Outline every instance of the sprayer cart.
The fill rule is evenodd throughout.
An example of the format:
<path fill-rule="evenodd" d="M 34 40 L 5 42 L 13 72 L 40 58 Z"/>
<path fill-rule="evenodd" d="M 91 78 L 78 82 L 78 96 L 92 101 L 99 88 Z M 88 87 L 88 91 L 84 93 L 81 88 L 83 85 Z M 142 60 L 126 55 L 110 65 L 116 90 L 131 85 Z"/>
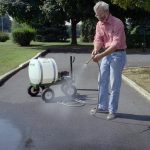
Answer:
<path fill-rule="evenodd" d="M 34 97 L 41 93 L 41 95 L 42 99 L 46 102 L 50 102 L 55 96 L 53 89 L 49 88 L 53 85 L 59 84 L 61 85 L 61 89 L 64 94 L 72 97 L 76 95 L 77 91 L 76 87 L 74 85 L 74 81 L 73 81 L 71 76 L 69 76 L 69 72 L 66 71 L 58 72 L 57 66 L 55 60 L 52 58 L 40 58 L 36 59 L 32 59 L 29 64 L 28 70 L 30 82 L 30 86 L 28 88 L 28 93 L 29 95 Z"/>

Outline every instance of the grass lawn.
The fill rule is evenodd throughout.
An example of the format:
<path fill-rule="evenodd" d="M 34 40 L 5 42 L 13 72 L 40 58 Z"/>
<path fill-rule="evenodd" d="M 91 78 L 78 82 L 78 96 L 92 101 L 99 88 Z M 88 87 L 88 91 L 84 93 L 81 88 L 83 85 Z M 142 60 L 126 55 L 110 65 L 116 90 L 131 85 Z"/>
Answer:
<path fill-rule="evenodd" d="M 130 79 L 136 83 L 140 86 L 142 87 L 149 92 L 150 92 L 150 67 L 141 67 L 143 68 L 139 67 L 141 68 L 135 67 L 137 68 L 128 68 L 123 71 L 123 74 Z"/>
<path fill-rule="evenodd" d="M 68 43 L 55 43 L 33 42 L 32 41 L 31 46 L 27 47 L 22 47 L 16 44 L 15 44 L 10 40 L 6 42 L 0 42 L 0 75 L 2 75 L 7 72 L 16 67 L 20 64 L 26 61 L 34 56 L 38 53 L 48 48 L 49 46 L 57 44 L 58 45 L 68 45 Z"/>

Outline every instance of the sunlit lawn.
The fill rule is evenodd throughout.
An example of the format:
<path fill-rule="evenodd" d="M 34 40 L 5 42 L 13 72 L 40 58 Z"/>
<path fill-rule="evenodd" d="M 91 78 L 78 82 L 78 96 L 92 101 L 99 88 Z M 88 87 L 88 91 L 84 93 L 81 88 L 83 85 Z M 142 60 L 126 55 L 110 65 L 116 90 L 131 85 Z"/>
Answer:
<path fill-rule="evenodd" d="M 149 92 L 150 92 L 150 67 L 143 67 L 141 68 L 137 67 L 135 68 L 128 68 L 124 70 L 123 74 L 130 79 L 136 83 L 140 86 L 142 87 Z"/>
<path fill-rule="evenodd" d="M 31 58 L 39 52 L 43 51 L 44 50 L 49 47 L 52 43 L 37 42 L 33 42 L 32 41 L 31 46 L 27 47 L 22 47 L 16 44 L 15 44 L 10 40 L 6 42 L 0 42 L 0 75 L 1 75 L 14 68 L 18 66 L 19 64 L 24 62 Z M 68 43 L 63 43 L 63 45 L 66 44 Z M 54 46 L 54 43 L 53 44 Z"/>

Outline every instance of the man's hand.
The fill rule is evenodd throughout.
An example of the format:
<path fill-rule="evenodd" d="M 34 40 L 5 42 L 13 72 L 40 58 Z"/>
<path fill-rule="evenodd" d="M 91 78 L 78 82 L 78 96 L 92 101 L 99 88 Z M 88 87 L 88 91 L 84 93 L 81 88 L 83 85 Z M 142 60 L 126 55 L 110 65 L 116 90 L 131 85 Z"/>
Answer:
<path fill-rule="evenodd" d="M 95 55 L 99 53 L 99 50 L 94 49 L 92 52 L 92 55 Z"/>
<path fill-rule="evenodd" d="M 95 56 L 96 55 L 100 52 L 97 50 L 93 50 L 91 54 L 91 56 L 92 60 Z"/>
<path fill-rule="evenodd" d="M 101 52 L 100 54 L 99 52 L 99 54 L 93 55 L 92 60 L 93 58 L 94 63 L 95 61 L 96 63 L 104 57 Z"/>

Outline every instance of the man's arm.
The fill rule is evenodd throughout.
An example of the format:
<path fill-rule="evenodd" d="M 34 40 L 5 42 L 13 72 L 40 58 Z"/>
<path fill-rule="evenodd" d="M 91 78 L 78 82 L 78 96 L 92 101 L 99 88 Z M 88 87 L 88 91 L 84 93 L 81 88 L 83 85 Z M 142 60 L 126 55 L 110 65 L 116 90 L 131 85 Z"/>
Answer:
<path fill-rule="evenodd" d="M 94 48 L 92 52 L 92 55 L 96 55 L 100 50 L 102 48 L 101 43 L 94 42 Z"/>
<path fill-rule="evenodd" d="M 114 45 L 113 45 L 109 47 L 104 51 L 98 54 L 94 55 L 93 54 L 93 58 L 92 56 L 94 62 L 97 62 L 104 57 L 110 54 L 116 50 L 116 46 Z"/>
<path fill-rule="evenodd" d="M 103 33 L 100 26 L 99 21 L 96 26 L 96 30 L 94 38 L 94 43 L 93 41 L 94 48 L 92 52 L 92 55 L 96 55 L 102 47 L 103 45 L 103 40 L 102 39 Z"/>

